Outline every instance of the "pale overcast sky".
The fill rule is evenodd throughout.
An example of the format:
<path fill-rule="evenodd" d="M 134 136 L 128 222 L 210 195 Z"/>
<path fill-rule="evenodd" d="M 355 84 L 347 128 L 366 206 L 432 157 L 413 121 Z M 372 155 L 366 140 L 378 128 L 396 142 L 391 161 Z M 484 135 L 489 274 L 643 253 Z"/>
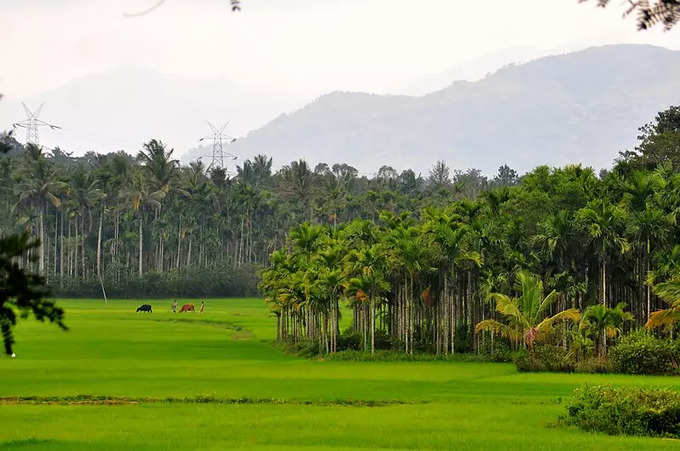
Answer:
<path fill-rule="evenodd" d="M 610 43 L 644 42 L 680 49 L 680 32 L 637 32 L 633 17 L 620 18 L 627 2 L 614 0 L 606 11 L 596 8 L 593 1 L 582 5 L 575 0 L 520 0 L 474 1 L 452 0 L 243 0 L 243 12 L 234 14 L 229 11 L 228 0 L 167 0 L 163 6 L 143 17 L 124 18 L 123 13 L 144 10 L 157 0 L 0 0 L 1 59 L 0 92 L 15 96 L 30 96 L 57 87 L 74 78 L 127 65 L 149 65 L 162 72 L 194 79 L 209 77 L 229 79 L 239 84 L 266 89 L 284 86 L 293 93 L 310 96 L 337 89 L 388 92 L 426 75 L 442 72 L 455 65 L 501 49 L 519 46 L 562 51 Z"/>
<path fill-rule="evenodd" d="M 126 19 L 125 13 L 144 11 L 158 0 L 0 0 L 0 92 L 7 96 L 0 104 L 0 131 L 25 115 L 19 101 L 25 100 L 31 108 L 47 101 L 41 118 L 61 125 L 63 130 L 41 132 L 41 143 L 49 147 L 58 145 L 80 154 L 93 149 L 103 152 L 120 149 L 135 151 L 148 137 L 161 137 L 181 153 L 197 145 L 198 138 L 206 133 L 206 119 L 219 123 L 231 119 L 229 131 L 239 138 L 285 112 L 295 111 L 322 94 L 337 90 L 420 95 L 444 87 L 458 79 L 475 80 L 509 62 L 524 62 L 536 57 L 614 43 L 649 43 L 680 50 L 680 30 L 637 32 L 634 17 L 622 18 L 625 1 L 612 0 L 609 9 L 596 8 L 595 1 L 581 4 L 576 0 L 242 0 L 243 11 L 231 13 L 228 0 L 168 0 L 151 14 Z"/>

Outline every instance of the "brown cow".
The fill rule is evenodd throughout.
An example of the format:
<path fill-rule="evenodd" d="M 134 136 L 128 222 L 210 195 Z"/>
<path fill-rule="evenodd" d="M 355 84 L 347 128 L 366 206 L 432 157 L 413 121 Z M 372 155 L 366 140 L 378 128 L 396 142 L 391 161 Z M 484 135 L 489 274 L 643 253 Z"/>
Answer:
<path fill-rule="evenodd" d="M 195 305 L 192 303 L 187 303 L 189 304 L 184 304 L 179 311 L 180 313 L 182 312 L 186 312 L 190 311 L 195 312 Z"/>

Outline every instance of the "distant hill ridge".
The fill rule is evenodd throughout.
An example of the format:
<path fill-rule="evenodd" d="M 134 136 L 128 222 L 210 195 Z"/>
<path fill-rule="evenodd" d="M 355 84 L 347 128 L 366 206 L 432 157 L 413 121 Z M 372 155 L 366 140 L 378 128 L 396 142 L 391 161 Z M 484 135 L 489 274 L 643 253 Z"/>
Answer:
<path fill-rule="evenodd" d="M 523 172 L 541 164 L 558 165 L 579 162 L 597 167 L 608 167 L 619 152 L 634 145 L 637 127 L 651 120 L 657 112 L 673 104 L 680 104 L 680 52 L 648 45 L 609 45 L 567 54 L 545 57 L 523 64 L 509 65 L 476 82 L 454 82 L 446 88 L 418 97 L 399 95 L 377 95 L 353 92 L 332 92 L 294 112 L 281 115 L 238 142 L 231 148 L 244 159 L 259 153 L 271 154 L 277 163 L 305 157 L 312 162 L 346 162 L 364 170 L 375 170 L 385 164 L 401 169 L 410 167 L 424 172 L 437 160 L 442 159 L 455 169 L 474 167 L 491 174 L 503 162 Z"/>

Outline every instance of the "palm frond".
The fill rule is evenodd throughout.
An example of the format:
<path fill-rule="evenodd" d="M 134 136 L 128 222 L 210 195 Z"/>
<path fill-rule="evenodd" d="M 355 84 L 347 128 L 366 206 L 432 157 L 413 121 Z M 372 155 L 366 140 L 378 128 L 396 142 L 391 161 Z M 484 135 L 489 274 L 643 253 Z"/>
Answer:
<path fill-rule="evenodd" d="M 669 309 L 661 310 L 651 313 L 649 318 L 645 325 L 646 329 L 669 329 L 675 325 L 680 319 L 680 310 L 676 308 L 671 308 Z"/>
<path fill-rule="evenodd" d="M 529 327 L 530 325 L 529 321 L 519 308 L 517 299 L 509 298 L 508 296 L 495 293 L 491 296 L 496 300 L 496 310 L 503 315 L 509 318 L 512 323 L 520 325 L 524 328 Z"/>
<path fill-rule="evenodd" d="M 512 341 L 517 342 L 521 341 L 522 337 L 522 331 L 511 327 L 511 326 L 504 324 L 492 319 L 487 319 L 489 320 L 484 320 L 477 324 L 475 328 L 475 333 L 478 333 L 482 331 L 488 331 L 496 333 Z"/>
<path fill-rule="evenodd" d="M 536 313 L 537 317 L 541 317 L 559 297 L 560 293 L 553 289 L 543 300 L 540 305 Z"/>
<path fill-rule="evenodd" d="M 653 287 L 655 293 L 671 306 L 680 306 L 680 279 L 674 279 L 669 281 L 657 284 Z"/>
<path fill-rule="evenodd" d="M 546 318 L 537 325 L 536 328 L 539 332 L 544 333 L 549 331 L 552 327 L 554 323 L 561 321 L 569 321 L 575 323 L 579 322 L 581 315 L 579 310 L 573 308 L 562 311 L 551 317 Z"/>

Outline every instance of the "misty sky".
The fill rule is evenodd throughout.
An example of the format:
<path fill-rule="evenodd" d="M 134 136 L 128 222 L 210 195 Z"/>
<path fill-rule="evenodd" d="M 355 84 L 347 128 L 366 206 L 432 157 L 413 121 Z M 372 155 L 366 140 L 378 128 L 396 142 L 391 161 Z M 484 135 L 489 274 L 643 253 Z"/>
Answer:
<path fill-rule="evenodd" d="M 131 65 L 150 65 L 163 72 L 198 79 L 212 76 L 231 80 L 239 84 L 267 88 L 285 85 L 290 92 L 314 95 L 335 89 L 386 92 L 396 90 L 421 76 L 441 72 L 461 62 L 509 47 L 526 46 L 554 50 L 573 50 L 592 45 L 625 42 L 642 42 L 680 49 L 678 32 L 636 32 L 634 18 L 621 19 L 625 5 L 615 0 L 607 10 L 596 9 L 594 4 L 578 4 L 577 0 L 456 1 L 440 0 L 243 0 L 244 11 L 230 14 L 227 0 L 168 0 L 162 7 L 143 17 L 124 18 L 123 13 L 143 10 L 157 0 L 1 0 L 0 27 L 2 31 L 0 90 L 16 96 L 34 95 L 86 74 Z"/>
<path fill-rule="evenodd" d="M 211 80 L 231 84 L 247 98 L 236 105 L 238 113 L 224 109 L 209 116 L 232 118 L 233 132 L 240 136 L 282 113 L 293 110 L 325 93 L 337 90 L 418 94 L 442 87 L 457 78 L 473 79 L 507 62 L 613 43 L 649 43 L 680 50 L 679 30 L 637 32 L 634 17 L 622 18 L 626 2 L 613 0 L 607 9 L 596 8 L 594 2 L 579 4 L 577 0 L 500 0 L 474 1 L 452 0 L 243 0 L 243 11 L 231 14 L 228 0 L 167 0 L 164 5 L 143 17 L 125 18 L 125 14 L 147 9 L 158 0 L 0 0 L 0 59 L 0 91 L 8 98 L 0 104 L 0 120 L 9 123 L 23 114 L 18 100 L 29 99 L 32 105 L 40 103 L 42 94 L 90 74 L 111 72 L 137 74 L 128 68 L 146 67 L 167 75 L 197 82 Z M 163 134 L 182 150 L 191 147 L 205 127 L 204 118 L 156 129 L 153 124 L 144 124 L 145 130 L 107 130 L 108 137 L 74 113 L 67 118 L 54 103 L 45 108 L 46 119 L 59 122 L 66 130 L 45 135 L 45 145 L 65 145 L 79 153 L 91 147 L 103 150 L 138 147 L 143 136 Z M 183 136 L 165 132 L 166 128 L 190 127 Z M 81 115 L 94 107 L 83 100 Z"/>

